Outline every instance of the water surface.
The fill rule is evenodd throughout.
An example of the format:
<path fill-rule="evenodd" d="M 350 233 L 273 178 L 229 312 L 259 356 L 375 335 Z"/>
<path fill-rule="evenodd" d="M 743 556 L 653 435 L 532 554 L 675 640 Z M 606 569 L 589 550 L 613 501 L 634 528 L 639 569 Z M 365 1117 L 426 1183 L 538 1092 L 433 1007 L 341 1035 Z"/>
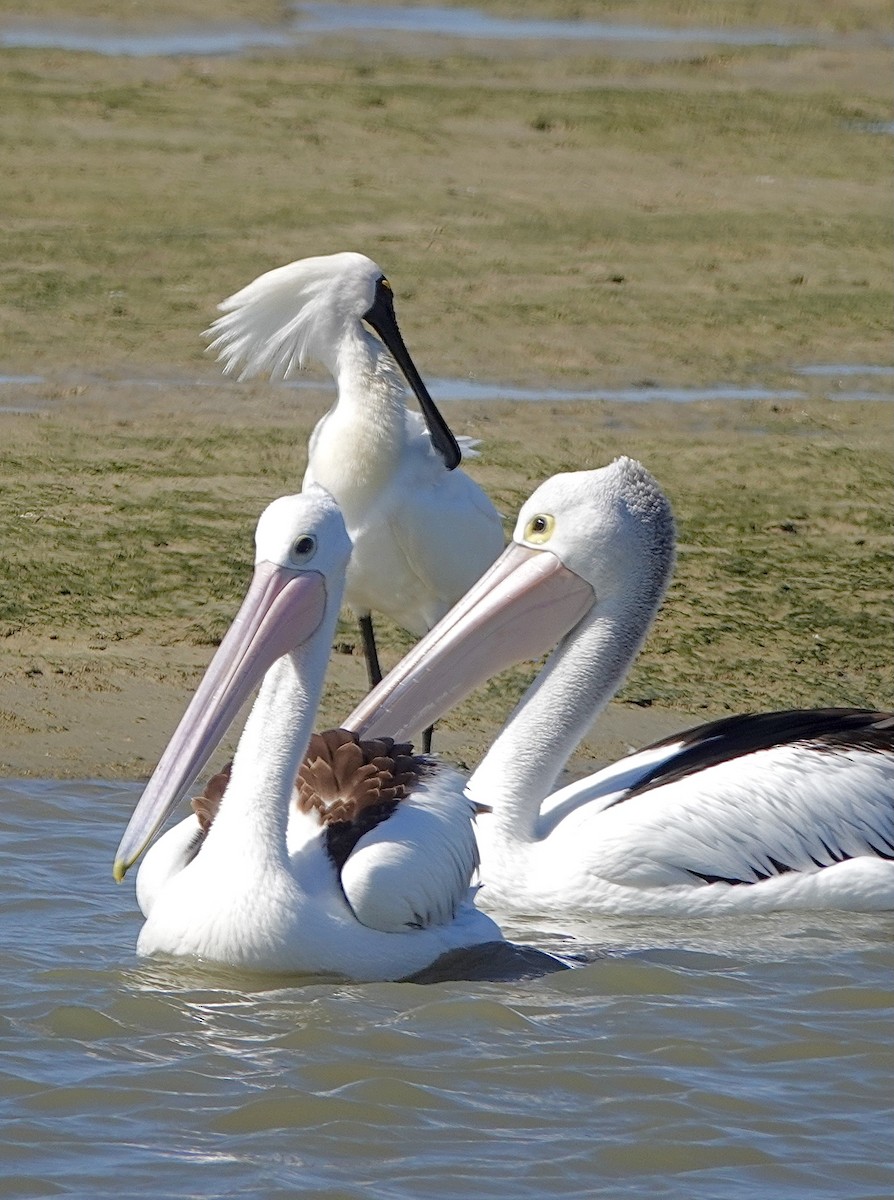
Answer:
<path fill-rule="evenodd" d="M 430 377 L 427 381 L 430 393 L 439 404 L 460 401 L 484 403 L 503 401 L 524 403 L 607 402 L 623 403 L 768 402 L 809 401 L 814 393 L 800 388 L 723 384 L 698 387 L 668 386 L 652 381 L 628 387 L 565 388 L 544 386 L 524 386 L 465 378 Z M 853 364 L 815 364 L 792 369 L 794 375 L 821 381 L 823 396 L 840 401 L 894 401 L 894 393 L 879 389 L 887 379 L 894 378 L 894 367 Z M 138 378 L 110 378 L 81 374 L 69 374 L 63 379 L 66 385 L 88 387 L 93 385 L 114 389 L 204 389 L 242 386 L 219 378 L 192 377 Z M 4 391 L 14 392 L 15 388 L 45 385 L 50 381 L 38 375 L 0 374 L 0 413 L 31 413 L 45 411 L 52 406 L 48 398 L 32 397 L 30 404 L 23 404 L 20 399 L 4 401 Z M 310 376 L 272 385 L 286 389 L 336 395 L 333 379 Z M 872 383 L 872 387 L 854 388 L 853 382 Z"/>
<path fill-rule="evenodd" d="M 311 33 L 358 32 L 394 32 L 489 40 L 621 41 L 632 42 L 688 43 L 697 42 L 732 45 L 789 45 L 812 44 L 818 35 L 809 30 L 757 29 L 724 25 L 671 27 L 586 20 L 554 20 L 496 16 L 470 8 L 441 6 L 341 5 L 334 3 L 295 4 L 298 29 Z"/>
<path fill-rule="evenodd" d="M 129 881 L 118 888 L 110 878 L 111 856 L 139 790 L 135 784 L 0 781 L 0 898 L 3 908 L 0 1012 L 3 1193 L 25 1196 L 294 1197 L 371 1200 L 641 1197 L 752 1200 L 756 1192 L 780 1200 L 866 1200 L 894 1195 L 891 1159 L 894 917 L 827 915 L 670 924 L 652 921 L 591 920 L 560 930 L 535 922 L 514 927 L 518 937 L 605 955 L 592 965 L 523 983 L 349 985 L 335 981 L 259 978 L 137 961 L 133 951 L 139 920 Z"/>
<path fill-rule="evenodd" d="M 549 41 L 555 44 L 588 42 L 608 50 L 617 45 L 655 45 L 798 46 L 846 44 L 850 41 L 808 29 L 757 28 L 729 25 L 660 26 L 585 20 L 554 20 L 496 16 L 470 8 L 441 6 L 351 5 L 312 3 L 292 5 L 289 17 L 278 26 L 209 21 L 201 26 L 174 26 L 148 31 L 97 21 L 59 23 L 18 21 L 0 29 L 0 48 L 51 48 L 116 56 L 236 55 L 259 50 L 294 50 L 321 36 L 336 35 L 368 40 L 404 35 L 430 40 L 449 38 L 476 41 Z"/>

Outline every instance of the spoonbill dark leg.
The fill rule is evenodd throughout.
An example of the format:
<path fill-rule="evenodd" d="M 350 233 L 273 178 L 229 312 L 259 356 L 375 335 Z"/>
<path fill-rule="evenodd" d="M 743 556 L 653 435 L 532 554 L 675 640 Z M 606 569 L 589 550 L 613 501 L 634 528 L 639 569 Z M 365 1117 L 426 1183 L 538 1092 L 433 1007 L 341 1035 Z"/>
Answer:
<path fill-rule="evenodd" d="M 380 683 L 383 677 L 378 657 L 371 614 L 366 612 L 358 617 L 370 690 Z"/>
<path fill-rule="evenodd" d="M 359 616 L 358 621 L 362 639 L 370 690 L 378 685 L 383 677 L 378 657 L 371 614 L 366 613 Z M 422 733 L 422 753 L 427 755 L 431 752 L 433 729 L 433 725 L 429 725 Z"/>

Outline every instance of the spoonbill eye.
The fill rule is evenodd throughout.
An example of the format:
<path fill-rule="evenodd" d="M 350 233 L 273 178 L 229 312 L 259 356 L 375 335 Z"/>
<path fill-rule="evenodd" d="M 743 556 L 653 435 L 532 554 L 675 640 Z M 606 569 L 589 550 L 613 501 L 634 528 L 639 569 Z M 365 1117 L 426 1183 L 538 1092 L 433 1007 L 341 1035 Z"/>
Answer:
<path fill-rule="evenodd" d="M 382 276 L 378 281 L 378 286 L 384 289 L 390 293 L 393 293 L 393 288 L 389 281 L 386 277 Z"/>
<path fill-rule="evenodd" d="M 293 562 L 297 565 L 302 565 L 308 561 L 313 555 L 317 546 L 317 542 L 315 537 L 311 535 L 301 535 L 294 543 L 291 550 L 290 556 Z"/>
<path fill-rule="evenodd" d="M 548 514 L 537 514 L 529 520 L 525 527 L 524 536 L 526 541 L 536 544 L 546 543 L 552 536 L 555 526 L 555 518 Z"/>

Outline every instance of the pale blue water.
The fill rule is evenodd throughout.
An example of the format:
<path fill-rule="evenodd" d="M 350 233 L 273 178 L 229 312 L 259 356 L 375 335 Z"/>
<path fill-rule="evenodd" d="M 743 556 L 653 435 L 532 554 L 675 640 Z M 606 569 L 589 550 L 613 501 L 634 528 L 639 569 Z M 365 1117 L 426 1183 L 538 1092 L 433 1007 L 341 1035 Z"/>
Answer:
<path fill-rule="evenodd" d="M 418 5 L 406 6 L 390 5 L 346 6 L 335 3 L 295 4 L 298 29 L 314 33 L 352 31 L 398 32 L 480 39 L 517 40 L 530 39 L 680 43 L 702 42 L 732 45 L 788 45 L 813 44 L 817 34 L 810 30 L 759 29 L 723 26 L 669 27 L 579 19 L 570 21 L 496 16 L 464 7 Z"/>
<path fill-rule="evenodd" d="M 497 16 L 465 7 L 414 5 L 349 5 L 316 3 L 291 5 L 290 16 L 277 26 L 214 22 L 212 13 L 208 22 L 199 27 L 186 26 L 146 32 L 94 22 L 17 22 L 0 29 L 0 48 L 50 48 L 118 56 L 234 55 L 263 50 L 296 50 L 309 41 L 330 34 L 369 39 L 408 34 L 429 39 L 447 37 L 477 41 L 546 41 L 571 44 L 585 42 L 609 50 L 617 45 L 642 44 L 674 46 L 687 45 L 776 46 L 833 45 L 850 41 L 807 29 L 754 28 L 724 24 L 667 27 L 580 19 L 571 21 Z"/>
<path fill-rule="evenodd" d="M 524 983 L 346 985 L 331 981 L 259 979 L 137 961 L 133 947 L 140 922 L 130 886 L 111 882 L 111 855 L 139 789 L 134 785 L 0 781 L 0 989 L 0 1115 L 0 1194 L 9 1196 L 312 1197 L 351 1199 L 617 1197 L 866 1200 L 894 1195 L 893 915 L 781 917 L 718 922 L 591 921 L 574 927 L 577 948 L 608 953 L 592 965 Z M 558 932 L 533 924 L 515 933 L 554 948 Z"/>
<path fill-rule="evenodd" d="M 803 389 L 719 384 L 702 387 L 674 387 L 653 383 L 621 388 L 587 388 L 529 387 L 478 380 L 434 377 L 427 380 L 432 397 L 439 403 L 466 401 L 485 403 L 495 401 L 546 403 L 601 401 L 623 403 L 669 402 L 684 403 L 727 401 L 808 401 L 814 393 Z M 885 381 L 894 377 L 894 368 L 881 365 L 840 364 L 814 364 L 791 369 L 792 373 L 824 384 L 822 394 L 833 400 L 848 401 L 894 401 L 894 392 L 883 390 Z M 219 379 L 199 378 L 181 378 L 98 379 L 95 375 L 70 376 L 69 382 L 87 386 L 99 383 L 105 388 L 197 389 L 239 387 Z M 45 385 L 48 381 L 40 375 L 0 375 L 0 412 L 26 413 L 43 411 L 52 406 L 47 398 L 34 397 L 28 405 L 15 398 L 17 388 Z M 335 393 L 332 379 L 300 378 L 272 386 L 301 391 Z M 854 381 L 870 383 L 873 387 L 853 388 Z"/>
<path fill-rule="evenodd" d="M 15 49 L 51 49 L 127 57 L 183 56 L 188 55 L 216 56 L 239 55 L 255 50 L 291 48 L 296 43 L 290 28 L 270 28 L 248 24 L 210 24 L 201 28 L 181 28 L 149 33 L 110 29 L 101 22 L 80 22 L 76 25 L 52 24 L 19 24 L 0 29 L 0 48 Z"/>

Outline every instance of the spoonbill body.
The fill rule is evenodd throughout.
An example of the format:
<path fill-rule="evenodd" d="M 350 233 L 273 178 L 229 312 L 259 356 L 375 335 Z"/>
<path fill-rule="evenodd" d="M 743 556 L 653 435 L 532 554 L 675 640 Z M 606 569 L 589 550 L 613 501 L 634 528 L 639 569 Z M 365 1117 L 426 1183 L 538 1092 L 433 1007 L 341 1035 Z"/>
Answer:
<path fill-rule="evenodd" d="M 326 488 L 339 504 L 354 547 L 346 583 L 345 599 L 359 618 L 371 686 L 381 678 L 371 616 L 375 610 L 419 637 L 434 625 L 497 557 L 505 544 L 500 517 L 483 491 L 460 467 L 461 448 L 432 400 L 404 344 L 395 317 L 392 288 L 379 266 L 362 254 L 347 252 L 299 260 L 263 274 L 219 305 L 223 313 L 205 334 L 227 373 L 244 380 L 263 374 L 286 380 L 310 360 L 327 367 L 337 384 L 336 403 L 317 424 L 310 439 L 304 486 L 315 482 Z M 407 408 L 405 392 L 395 362 L 418 399 L 422 415 Z"/>

